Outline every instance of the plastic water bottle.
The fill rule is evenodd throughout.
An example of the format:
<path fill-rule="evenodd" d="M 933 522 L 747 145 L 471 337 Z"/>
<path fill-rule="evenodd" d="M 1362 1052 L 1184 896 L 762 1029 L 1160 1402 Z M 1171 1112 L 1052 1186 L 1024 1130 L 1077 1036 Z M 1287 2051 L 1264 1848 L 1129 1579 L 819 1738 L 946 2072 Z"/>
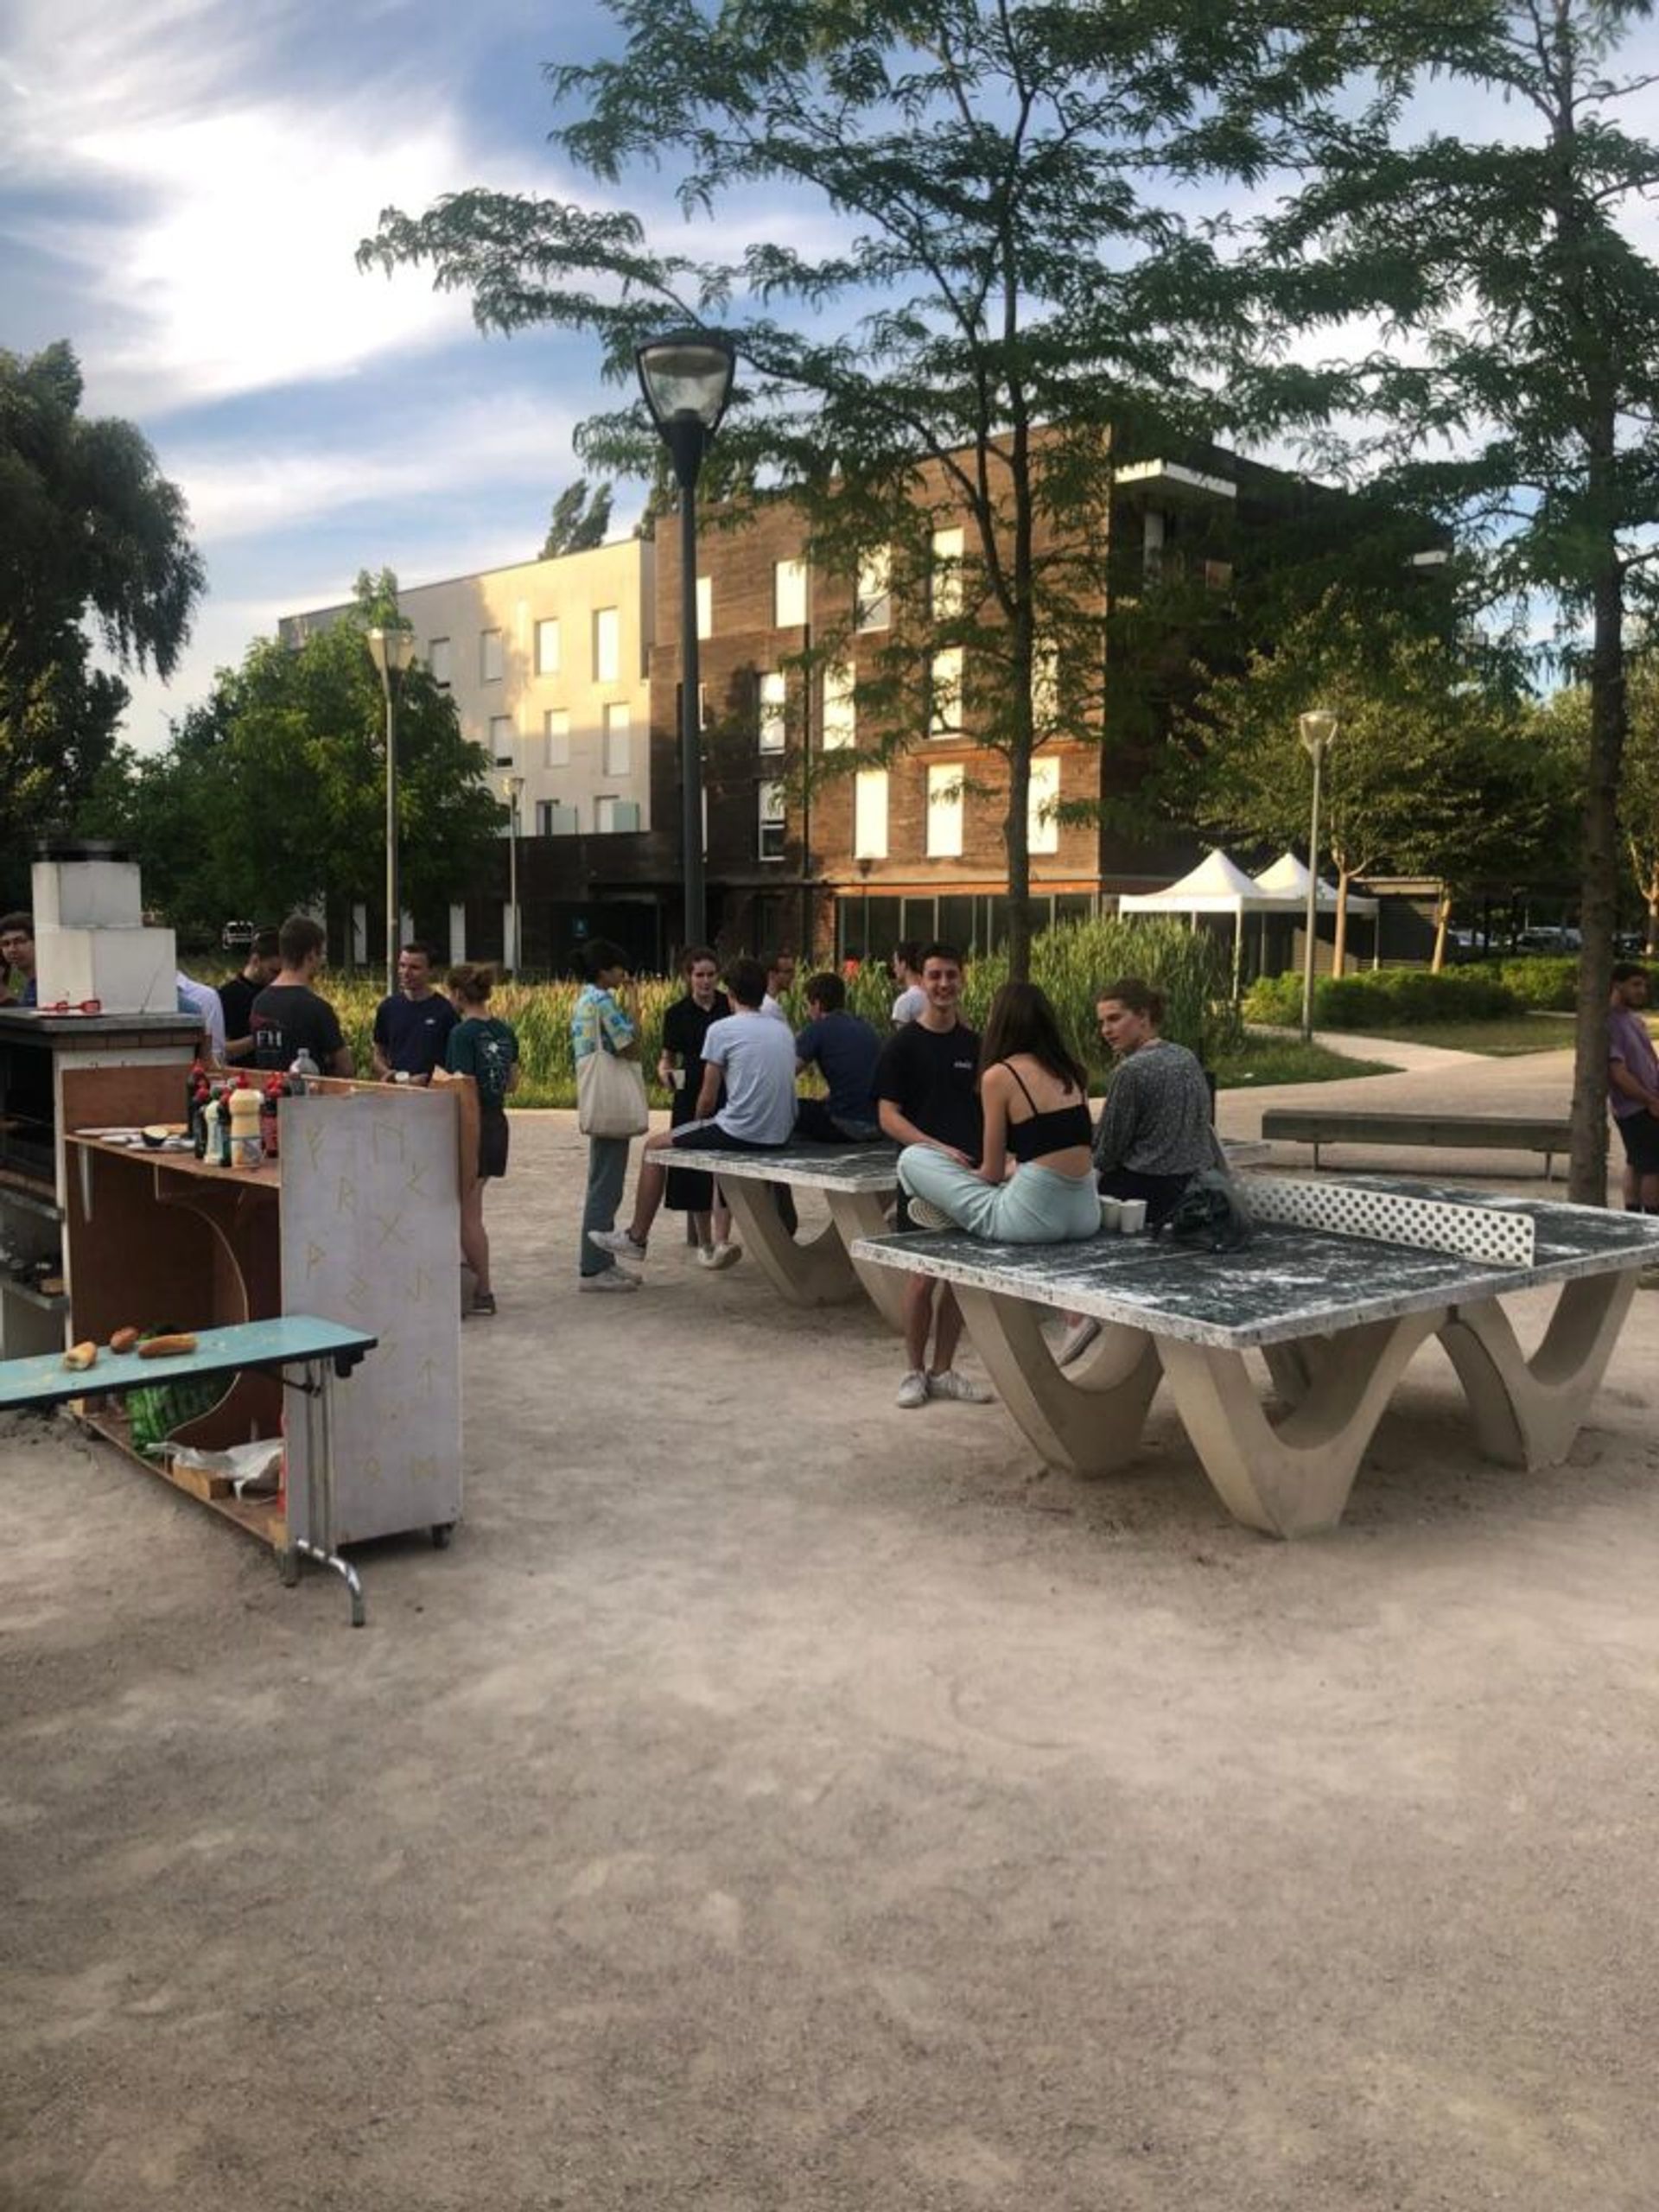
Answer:
<path fill-rule="evenodd" d="M 303 1095 L 309 1083 L 320 1077 L 321 1071 L 307 1047 L 302 1046 L 289 1069 L 295 1095 Z"/>

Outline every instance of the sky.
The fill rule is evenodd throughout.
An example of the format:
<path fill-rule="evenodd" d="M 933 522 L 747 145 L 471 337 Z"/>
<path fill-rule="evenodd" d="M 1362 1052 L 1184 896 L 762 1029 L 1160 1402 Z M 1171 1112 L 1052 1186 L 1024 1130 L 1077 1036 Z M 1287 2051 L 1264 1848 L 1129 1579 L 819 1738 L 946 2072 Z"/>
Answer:
<path fill-rule="evenodd" d="M 546 142 L 554 117 L 542 65 L 594 58 L 618 43 L 601 0 L 0 0 L 0 346 L 27 354 L 60 337 L 74 346 L 86 380 L 83 411 L 136 421 L 187 498 L 210 587 L 171 684 L 133 672 L 125 736 L 147 750 L 281 614 L 340 601 L 359 569 L 391 566 L 408 586 L 534 556 L 554 498 L 575 474 L 574 426 L 620 396 L 599 382 L 595 340 L 548 333 L 483 338 L 463 297 L 435 296 L 423 272 L 359 273 L 354 251 L 387 205 L 419 213 L 442 193 L 473 185 L 572 200 L 594 197 Z M 756 213 L 746 233 L 825 232 L 823 215 L 785 200 Z M 620 194 L 667 240 L 679 226 L 661 179 Z M 1659 30 L 1646 28 L 1624 49 L 1626 66 L 1659 66 Z M 1659 137 L 1659 89 L 1651 89 L 1625 120 Z M 631 524 L 645 487 L 618 491 L 617 523 Z M 1455 122 L 1472 135 L 1478 120 L 1459 94 Z"/>

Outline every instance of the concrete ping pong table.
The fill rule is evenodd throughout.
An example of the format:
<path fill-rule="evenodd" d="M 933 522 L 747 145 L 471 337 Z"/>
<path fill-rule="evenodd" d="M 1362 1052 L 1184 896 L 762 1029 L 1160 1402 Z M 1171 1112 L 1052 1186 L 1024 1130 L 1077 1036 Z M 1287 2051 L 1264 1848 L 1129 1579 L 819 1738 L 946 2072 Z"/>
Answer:
<path fill-rule="evenodd" d="M 1007 1410 L 1046 1463 L 1087 1474 L 1110 1471 L 1133 1458 L 1153 1395 L 1162 1379 L 1206 1473 L 1233 1516 L 1252 1528 L 1286 1537 L 1332 1529 L 1340 1518 L 1362 1457 L 1401 1375 L 1422 1342 L 1438 1335 L 1463 1386 L 1479 1450 L 1502 1463 L 1535 1468 L 1563 1459 L 1587 1413 L 1645 1264 L 1659 1258 L 1659 1220 L 1599 1209 L 1364 1177 L 1310 1183 L 1256 1175 L 1244 1187 L 1257 1225 L 1249 1244 L 1230 1255 L 1111 1235 L 1071 1245 L 996 1246 L 955 1231 L 866 1238 L 852 1252 L 855 1265 L 938 1276 L 953 1285 L 976 1348 Z M 1102 1319 L 1101 1338 L 1074 1368 L 1060 1370 L 1040 1327 L 1046 1312 L 1056 1308 Z M 1528 1357 L 1502 1301 L 1536 1285 L 1560 1286 L 1543 1339 Z M 1245 1360 L 1249 1350 L 1262 1353 L 1281 1411 L 1271 1418 Z"/>

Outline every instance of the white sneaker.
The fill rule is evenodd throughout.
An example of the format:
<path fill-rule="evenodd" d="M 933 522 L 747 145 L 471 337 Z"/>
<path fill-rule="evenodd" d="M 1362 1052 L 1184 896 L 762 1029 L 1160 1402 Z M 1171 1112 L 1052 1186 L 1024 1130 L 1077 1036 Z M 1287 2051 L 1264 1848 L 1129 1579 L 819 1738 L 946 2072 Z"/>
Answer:
<path fill-rule="evenodd" d="M 901 1382 L 896 1396 L 896 1405 L 906 1409 L 916 1409 L 926 1404 L 930 1395 L 928 1377 L 924 1370 L 917 1370 L 907 1373 Z"/>
<path fill-rule="evenodd" d="M 583 1293 L 620 1293 L 634 1292 L 641 1287 L 641 1279 L 618 1266 L 608 1269 L 579 1278 L 578 1289 Z"/>
<path fill-rule="evenodd" d="M 735 1243 L 729 1241 L 702 1248 L 700 1253 L 700 1264 L 711 1270 L 721 1270 L 734 1265 L 742 1256 L 741 1246 Z"/>
<path fill-rule="evenodd" d="M 599 1249 L 619 1256 L 643 1262 L 647 1255 L 647 1245 L 635 1241 L 628 1230 L 613 1230 L 610 1231 L 588 1231 L 588 1241 Z"/>
<path fill-rule="evenodd" d="M 968 1378 L 950 1370 L 925 1377 L 929 1398 L 980 1405 L 992 1403 L 992 1394 Z"/>
<path fill-rule="evenodd" d="M 952 1217 L 933 1203 L 911 1195 L 907 1200 L 908 1214 L 912 1224 L 920 1228 L 935 1230 L 948 1230 L 957 1226 Z"/>
<path fill-rule="evenodd" d="M 1096 1318 L 1084 1318 L 1073 1325 L 1063 1338 L 1056 1356 L 1057 1364 L 1063 1369 L 1075 1363 L 1100 1336 L 1102 1322 Z"/>

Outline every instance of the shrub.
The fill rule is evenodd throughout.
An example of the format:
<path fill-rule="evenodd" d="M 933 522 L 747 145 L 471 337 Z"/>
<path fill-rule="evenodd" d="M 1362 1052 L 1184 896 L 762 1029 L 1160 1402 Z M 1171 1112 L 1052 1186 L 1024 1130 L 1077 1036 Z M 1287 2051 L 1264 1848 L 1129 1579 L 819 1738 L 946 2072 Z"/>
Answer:
<path fill-rule="evenodd" d="M 1522 1002 L 1497 976 L 1488 970 L 1459 969 L 1437 976 L 1424 969 L 1397 969 L 1356 973 L 1341 978 L 1317 977 L 1314 992 L 1314 1020 L 1319 1027 L 1354 1032 L 1494 1019 L 1519 1011 Z M 1286 975 L 1258 981 L 1246 995 L 1245 1014 L 1249 1021 L 1291 1027 L 1300 1021 L 1303 987 L 1300 976 Z"/>
<path fill-rule="evenodd" d="M 1506 958 L 1483 972 L 1494 974 L 1521 1005 L 1531 1010 L 1567 1012 L 1573 1010 L 1580 964 L 1577 956 L 1543 955 Z"/>

